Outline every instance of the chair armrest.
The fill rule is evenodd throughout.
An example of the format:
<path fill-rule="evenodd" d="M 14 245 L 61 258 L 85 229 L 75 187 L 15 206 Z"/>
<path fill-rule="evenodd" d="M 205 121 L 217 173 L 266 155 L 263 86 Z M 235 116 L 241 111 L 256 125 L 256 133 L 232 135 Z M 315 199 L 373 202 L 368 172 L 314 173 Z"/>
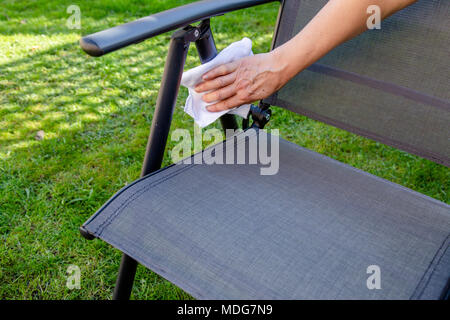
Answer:
<path fill-rule="evenodd" d="M 280 1 L 278 0 L 203 0 L 158 13 L 121 25 L 108 29 L 83 37 L 80 41 L 81 48 L 87 53 L 92 56 L 100 56 L 127 46 L 131 44 L 137 43 L 158 35 L 210 17 L 223 14 L 232 11 L 275 1 Z"/>

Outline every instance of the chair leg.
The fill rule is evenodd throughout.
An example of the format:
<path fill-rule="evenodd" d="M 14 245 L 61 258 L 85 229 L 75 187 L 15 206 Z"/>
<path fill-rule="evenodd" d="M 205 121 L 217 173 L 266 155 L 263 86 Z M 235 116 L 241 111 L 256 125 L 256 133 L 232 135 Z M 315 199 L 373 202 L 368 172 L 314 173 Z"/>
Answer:
<path fill-rule="evenodd" d="M 189 38 L 199 32 L 196 28 L 191 27 L 178 30 L 172 35 L 160 89 L 153 118 L 145 156 L 141 174 L 142 177 L 159 169 L 162 162 L 174 109 L 185 62 L 189 46 Z M 123 254 L 114 292 L 113 297 L 114 300 L 128 300 L 130 297 L 137 267 L 137 261 L 125 254 Z"/>
<path fill-rule="evenodd" d="M 136 272 L 137 266 L 137 262 L 126 254 L 123 254 L 115 287 L 113 296 L 113 300 L 129 300 L 131 293 Z"/>
<path fill-rule="evenodd" d="M 141 177 L 160 169 L 165 149 L 180 82 L 190 42 L 195 41 L 202 63 L 211 60 L 217 53 L 214 41 L 209 25 L 209 20 L 205 20 L 197 28 L 191 27 L 176 31 L 172 36 L 170 44 L 154 115 L 153 116 L 152 125 L 142 169 Z M 125 254 L 123 254 L 114 292 L 113 297 L 114 300 L 128 300 L 130 297 L 137 267 L 137 261 Z M 224 129 L 237 129 L 237 123 L 233 115 L 226 115 L 220 118 Z"/>
<path fill-rule="evenodd" d="M 236 120 L 235 116 L 231 114 L 224 114 L 224 115 L 220 117 L 220 119 L 223 130 L 230 129 L 231 129 L 235 130 L 239 128 Z"/>

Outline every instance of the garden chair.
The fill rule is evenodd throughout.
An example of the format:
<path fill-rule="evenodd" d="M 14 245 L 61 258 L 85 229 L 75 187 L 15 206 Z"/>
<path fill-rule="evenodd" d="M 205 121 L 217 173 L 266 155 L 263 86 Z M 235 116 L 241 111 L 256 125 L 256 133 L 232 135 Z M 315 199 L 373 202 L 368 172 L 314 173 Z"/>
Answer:
<path fill-rule="evenodd" d="M 123 256 L 113 298 L 129 299 L 138 262 L 200 299 L 448 299 L 450 268 L 450 205 L 296 145 L 280 138 L 279 145 L 280 161 L 278 174 L 260 175 L 261 165 L 203 165 L 179 163 L 160 169 L 189 44 L 195 42 L 201 62 L 210 61 L 217 53 L 210 27 L 210 17 L 272 1 L 268 0 L 246 0 L 206 1 L 195 2 L 81 38 L 81 47 L 91 56 L 99 56 L 175 29 L 171 39 L 140 179 L 124 187 L 105 204 L 79 229 L 87 239 L 100 238 L 123 252 Z M 246 151 L 248 137 L 270 135 L 261 130 L 270 118 L 270 106 L 278 106 L 423 157 L 446 166 L 450 166 L 450 100 L 448 47 L 450 43 L 449 0 L 422 0 L 386 19 L 379 30 L 370 30 L 340 46 L 293 79 L 275 94 L 251 108 L 252 127 L 236 136 L 228 137 L 222 145 Z M 272 47 L 277 47 L 297 33 L 327 1 L 325 0 L 281 1 Z M 237 121 L 227 114 L 221 118 L 223 128 L 237 128 Z M 380 280 L 378 285 L 370 278 L 377 270 Z"/>

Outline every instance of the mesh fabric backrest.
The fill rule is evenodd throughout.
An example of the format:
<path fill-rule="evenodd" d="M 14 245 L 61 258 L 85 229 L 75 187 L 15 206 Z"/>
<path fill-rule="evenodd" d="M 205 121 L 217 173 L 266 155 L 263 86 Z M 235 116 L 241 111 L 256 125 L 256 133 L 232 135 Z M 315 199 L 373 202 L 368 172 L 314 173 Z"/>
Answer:
<path fill-rule="evenodd" d="M 298 75 L 279 91 L 264 101 L 270 104 L 279 106 L 387 144 L 422 156 L 450 167 L 450 0 L 423 0 L 395 14 L 382 22 L 380 30 L 370 30 L 338 47 L 316 63 Z M 285 0 L 273 47 L 281 45 L 298 33 L 327 2 L 326 0 Z"/>

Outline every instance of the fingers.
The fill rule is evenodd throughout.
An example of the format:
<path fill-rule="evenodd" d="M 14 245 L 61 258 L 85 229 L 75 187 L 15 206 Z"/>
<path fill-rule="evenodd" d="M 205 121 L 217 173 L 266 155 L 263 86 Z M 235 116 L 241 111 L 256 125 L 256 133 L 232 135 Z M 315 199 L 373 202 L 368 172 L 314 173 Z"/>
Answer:
<path fill-rule="evenodd" d="M 218 77 L 212 80 L 206 81 L 199 84 L 195 87 L 195 91 L 199 93 L 202 92 L 219 89 L 224 87 L 234 82 L 236 78 L 236 72 L 231 72 L 233 73 L 227 74 L 228 75 Z"/>
<path fill-rule="evenodd" d="M 209 71 L 202 76 L 203 81 L 204 80 L 211 80 L 216 78 L 217 77 L 225 75 L 234 72 L 237 68 L 239 64 L 238 60 L 233 62 L 221 65 Z"/>
<path fill-rule="evenodd" d="M 202 100 L 209 103 L 226 99 L 232 96 L 236 93 L 236 90 L 234 85 L 229 85 L 225 87 L 208 93 L 203 95 Z"/>
<path fill-rule="evenodd" d="M 237 107 L 242 105 L 246 102 L 242 100 L 236 95 L 230 97 L 215 104 L 211 105 L 207 107 L 207 110 L 211 112 L 215 112 L 222 111 Z"/>

